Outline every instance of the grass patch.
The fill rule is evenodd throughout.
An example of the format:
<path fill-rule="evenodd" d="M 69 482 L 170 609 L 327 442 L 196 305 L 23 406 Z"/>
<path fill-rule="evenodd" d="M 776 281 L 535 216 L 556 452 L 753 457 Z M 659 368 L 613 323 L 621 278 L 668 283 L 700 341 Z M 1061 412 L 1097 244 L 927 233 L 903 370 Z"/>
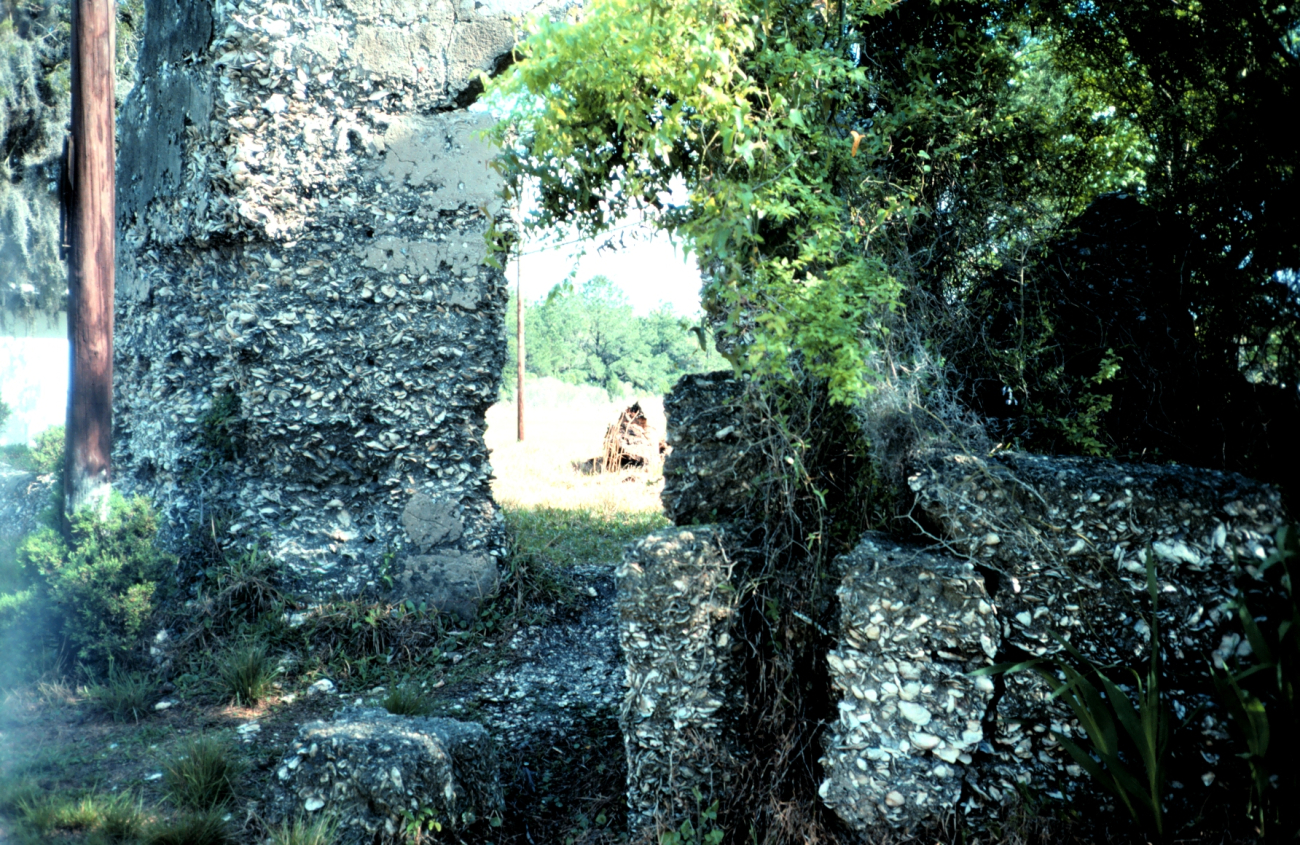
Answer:
<path fill-rule="evenodd" d="M 326 816 L 311 820 L 303 818 L 296 819 L 292 823 L 286 822 L 272 831 L 269 840 L 269 845 L 334 845 L 337 829 L 337 822 L 333 817 Z"/>
<path fill-rule="evenodd" d="M 148 676 L 141 673 L 121 671 L 115 665 L 110 667 L 108 677 L 104 683 L 91 686 L 87 691 L 87 698 L 93 707 L 118 722 L 138 721 L 148 713 L 148 705 L 154 689 L 154 681 Z"/>
<path fill-rule="evenodd" d="M 223 807 L 235 796 L 235 780 L 243 772 L 243 766 L 231 759 L 223 744 L 211 737 L 201 737 L 188 742 L 179 756 L 165 767 L 164 780 L 168 796 L 177 806 L 202 813 Z"/>
<path fill-rule="evenodd" d="M 38 781 L 30 775 L 10 776 L 0 780 L 0 815 L 13 816 L 18 813 L 20 807 L 37 801 L 42 795 L 42 790 Z"/>
<path fill-rule="evenodd" d="M 214 810 L 204 812 L 188 814 L 176 819 L 158 823 L 148 830 L 142 840 L 145 845 L 233 845 L 235 839 L 220 811 Z"/>
<path fill-rule="evenodd" d="M 545 559 L 560 565 L 610 563 L 620 561 L 624 546 L 654 530 L 671 525 L 668 519 L 656 511 L 602 513 L 594 510 L 573 510 L 545 507 L 523 508 L 503 507 L 504 517 L 517 554 Z"/>
<path fill-rule="evenodd" d="M 429 716 L 433 711 L 432 703 L 418 690 L 410 686 L 402 685 L 392 688 L 381 702 L 383 707 L 391 714 L 403 716 Z"/>
<path fill-rule="evenodd" d="M 218 679 L 222 694 L 235 704 L 245 706 L 255 705 L 265 697 L 270 689 L 274 670 L 264 644 L 256 643 L 231 649 L 219 659 L 217 669 Z"/>
<path fill-rule="evenodd" d="M 78 797 L 56 795 L 20 801 L 16 809 L 21 822 L 43 835 L 72 832 L 96 832 L 109 841 L 126 841 L 136 838 L 144 826 L 144 814 L 137 800 L 126 794 L 111 796 L 89 794 Z"/>

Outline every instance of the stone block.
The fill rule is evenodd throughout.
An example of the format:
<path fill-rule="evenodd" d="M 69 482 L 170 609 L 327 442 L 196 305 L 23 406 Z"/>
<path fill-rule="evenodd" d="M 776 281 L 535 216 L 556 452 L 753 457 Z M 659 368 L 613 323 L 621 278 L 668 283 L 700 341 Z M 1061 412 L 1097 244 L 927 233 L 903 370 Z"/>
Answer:
<path fill-rule="evenodd" d="M 1135 464 L 1099 459 L 1000 453 L 990 458 L 935 450 L 916 453 L 909 484 L 916 497 L 916 512 L 952 552 L 975 563 L 986 576 L 991 601 L 997 609 L 1000 640 L 998 660 L 1062 653 L 1058 638 L 1067 640 L 1097 666 L 1144 666 L 1150 658 L 1151 610 L 1147 587 L 1148 563 L 1155 569 L 1163 677 L 1176 680 L 1162 690 L 1175 713 L 1205 712 L 1180 740 L 1188 757 L 1218 761 L 1227 735 L 1207 668 L 1212 654 L 1241 637 L 1230 602 L 1274 547 L 1275 532 L 1288 519 L 1278 489 L 1239 475 L 1189 467 Z M 1082 730 L 1064 702 L 1052 700 L 1046 683 L 1034 673 L 1006 675 L 1005 690 L 989 720 L 988 753 L 981 771 L 969 779 L 972 812 L 979 803 L 992 813 L 1027 785 L 1041 795 L 1068 800 L 1097 788 L 1063 751 L 1053 735 L 1079 736 Z M 1214 777 L 1197 777 L 1168 797 L 1191 808 L 1204 802 Z M 1203 774 L 1215 775 L 1212 763 Z"/>
<path fill-rule="evenodd" d="M 620 640 L 626 665 L 627 689 L 620 714 L 628 765 L 629 828 L 635 834 L 661 822 L 673 826 L 696 811 L 693 790 L 698 788 L 705 796 L 722 795 L 734 770 L 736 756 L 735 721 L 726 714 L 735 710 L 740 692 L 737 671 L 739 661 L 733 632 L 738 596 L 731 582 L 731 566 L 724 549 L 725 531 L 715 525 L 660 530 L 628 548 L 616 574 Z"/>
<path fill-rule="evenodd" d="M 694 374 L 683 376 L 664 400 L 667 419 L 667 442 L 671 450 L 665 460 L 662 500 L 667 514 L 677 525 L 720 522 L 740 516 L 753 491 L 752 481 L 762 472 L 762 456 L 757 447 L 757 411 L 745 400 L 745 385 L 728 371 L 709 374 Z"/>
<path fill-rule="evenodd" d="M 481 725 L 442 718 L 400 717 L 383 711 L 347 708 L 332 720 L 306 723 L 277 769 L 269 815 L 285 819 L 329 813 L 339 819 L 338 842 L 342 845 L 359 845 L 396 836 L 405 813 L 430 808 L 442 827 L 457 830 L 502 812 L 504 802 L 493 740 Z"/>
<path fill-rule="evenodd" d="M 824 778 L 818 794 L 850 826 L 863 833 L 880 827 L 915 828 L 955 811 L 977 747 L 984 741 L 982 724 L 994 700 L 994 683 L 988 678 L 971 678 L 968 673 L 991 662 L 1000 640 L 996 612 L 985 593 L 984 580 L 970 563 L 891 540 L 885 535 L 867 534 L 852 552 L 836 560 L 843 577 L 837 592 L 840 604 L 840 625 L 835 648 L 827 654 L 829 677 L 839 695 L 838 716 L 824 735 Z"/>
<path fill-rule="evenodd" d="M 447 551 L 435 554 L 406 556 L 401 561 L 401 569 L 395 581 L 395 595 L 398 600 L 411 600 L 417 603 L 424 602 L 442 612 L 453 614 L 465 623 L 474 619 L 482 602 L 494 595 L 499 587 L 500 577 L 495 559 L 488 555 Z"/>
<path fill-rule="evenodd" d="M 436 546 L 457 542 L 463 533 L 463 523 L 456 512 L 455 503 L 442 498 L 435 498 L 423 493 L 416 493 L 407 504 L 402 516 L 402 524 L 412 544 L 421 551 L 427 551 Z"/>

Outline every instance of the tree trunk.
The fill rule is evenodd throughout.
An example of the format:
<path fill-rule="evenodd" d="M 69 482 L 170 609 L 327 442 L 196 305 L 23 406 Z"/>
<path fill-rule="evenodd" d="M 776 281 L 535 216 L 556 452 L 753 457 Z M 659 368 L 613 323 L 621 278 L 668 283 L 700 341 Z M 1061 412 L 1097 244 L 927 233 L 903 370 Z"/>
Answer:
<path fill-rule="evenodd" d="M 110 460 L 112 433 L 112 384 L 115 241 L 115 127 L 114 104 L 115 10 L 114 0 L 73 0 L 71 65 L 72 87 L 71 139 L 65 164 L 68 184 L 66 219 L 70 247 L 68 326 L 71 361 L 65 447 L 65 520 L 78 510 L 91 506 L 104 513 L 110 490 Z"/>

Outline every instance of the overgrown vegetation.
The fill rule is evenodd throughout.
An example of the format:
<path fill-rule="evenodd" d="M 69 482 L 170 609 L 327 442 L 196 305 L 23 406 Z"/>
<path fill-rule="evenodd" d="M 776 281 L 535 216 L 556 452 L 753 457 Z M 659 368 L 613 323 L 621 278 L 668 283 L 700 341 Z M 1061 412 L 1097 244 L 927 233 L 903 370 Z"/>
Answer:
<path fill-rule="evenodd" d="M 1300 530 L 1293 526 L 1280 530 L 1276 551 L 1255 570 L 1262 582 L 1253 576 L 1242 577 L 1234 609 L 1250 648 L 1248 654 L 1233 653 L 1231 666 L 1225 664 L 1211 667 L 1221 701 L 1245 749 L 1241 755 L 1249 765 L 1253 790 L 1248 812 L 1268 842 L 1291 842 L 1300 836 L 1300 810 L 1294 798 L 1300 791 L 1300 713 L 1297 709 L 1296 686 L 1300 681 L 1300 605 L 1296 598 L 1293 568 L 1300 555 Z"/>
<path fill-rule="evenodd" d="M 65 795 L 48 795 L 20 798 L 16 803 L 17 815 L 22 827 L 18 829 L 20 841 L 30 835 L 33 841 L 47 841 L 71 834 L 84 834 L 90 843 L 124 843 L 137 841 L 146 827 L 146 819 L 138 800 L 129 794 L 109 795 L 91 793 L 76 797 Z"/>
<path fill-rule="evenodd" d="M 264 698 L 270 689 L 274 668 L 268 656 L 265 644 L 257 642 L 235 646 L 218 658 L 217 667 L 218 679 L 223 695 L 234 704 L 245 706 L 255 705 Z"/>
<path fill-rule="evenodd" d="M 330 816 L 311 819 L 299 818 L 284 824 L 272 832 L 269 845 L 334 845 L 337 826 L 337 821 Z"/>
<path fill-rule="evenodd" d="M 210 810 L 203 812 L 188 813 L 174 819 L 163 820 L 147 829 L 144 838 L 144 845 L 233 845 L 235 838 L 221 810 Z"/>
<path fill-rule="evenodd" d="M 111 663 L 105 681 L 90 686 L 85 693 L 91 705 L 116 721 L 125 722 L 137 722 L 148 713 L 157 684 L 155 680 L 145 673 L 123 671 L 116 663 Z"/>
<path fill-rule="evenodd" d="M 0 447 L 0 451 L 5 461 L 18 469 L 33 472 L 39 475 L 53 474 L 57 477 L 61 477 L 63 469 L 65 430 L 61 425 L 47 428 L 36 436 L 34 444 L 30 447 L 20 444 Z"/>
<path fill-rule="evenodd" d="M 397 685 L 382 699 L 381 704 L 387 712 L 395 715 L 410 716 L 428 716 L 434 712 L 434 708 L 423 693 L 407 685 Z"/>
<path fill-rule="evenodd" d="M 498 129 L 508 175 L 541 184 L 536 227 L 564 224 L 597 233 L 642 210 L 695 249 L 706 277 L 705 304 L 742 370 L 782 380 L 796 357 L 837 402 L 860 402 L 881 380 L 917 366 L 916 346 L 946 371 L 938 383 L 995 424 L 994 439 L 1039 449 L 1153 456 L 1234 470 L 1287 484 L 1298 475 L 1300 451 L 1279 431 L 1300 425 L 1300 296 L 1294 280 L 1300 257 L 1289 178 L 1297 163 L 1296 146 L 1269 118 L 1282 103 L 1296 104 L 1297 7 L 1214 2 L 1187 13 L 1179 6 L 1037 0 L 1009 4 L 871 0 L 824 4 L 735 0 L 720 4 L 603 0 L 566 20 L 541 19 L 496 88 L 515 111 Z"/>

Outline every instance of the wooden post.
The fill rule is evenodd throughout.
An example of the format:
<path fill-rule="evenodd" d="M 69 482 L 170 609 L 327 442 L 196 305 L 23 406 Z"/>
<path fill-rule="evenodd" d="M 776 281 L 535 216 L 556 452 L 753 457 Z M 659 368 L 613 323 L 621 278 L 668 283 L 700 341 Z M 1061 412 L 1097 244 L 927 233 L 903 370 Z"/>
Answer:
<path fill-rule="evenodd" d="M 65 216 L 69 246 L 69 289 L 68 328 L 71 359 L 65 442 L 65 520 L 81 508 L 94 507 L 103 514 L 107 507 L 111 471 L 115 239 L 115 117 L 114 112 L 115 0 L 72 0 L 71 90 L 72 97 L 71 136 L 65 163 L 67 184 Z"/>
<path fill-rule="evenodd" d="M 522 277 L 521 266 L 523 257 L 521 248 L 520 253 L 516 260 L 517 278 L 517 441 L 522 442 L 525 438 L 525 396 L 524 391 L 525 369 L 525 319 L 524 300 L 522 292 Z"/>

